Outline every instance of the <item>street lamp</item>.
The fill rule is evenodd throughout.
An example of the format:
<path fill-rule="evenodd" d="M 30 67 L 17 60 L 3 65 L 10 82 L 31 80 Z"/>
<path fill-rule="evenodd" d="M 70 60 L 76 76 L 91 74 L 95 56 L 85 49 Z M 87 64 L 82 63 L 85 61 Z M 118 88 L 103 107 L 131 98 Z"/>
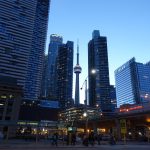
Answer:
<path fill-rule="evenodd" d="M 88 123 L 88 116 L 87 112 L 84 112 L 83 114 L 83 118 L 84 116 L 86 120 L 85 125 L 85 132 L 87 135 Z"/>
<path fill-rule="evenodd" d="M 87 80 L 89 76 L 89 74 L 85 79 L 83 83 L 81 88 L 80 88 L 82 91 L 84 84 L 85 86 L 85 101 L 84 102 L 85 106 L 87 106 L 87 102 L 88 96 L 87 97 L 88 93 L 87 82 Z M 96 74 L 96 69 L 92 69 L 91 72 L 91 74 Z"/>
<path fill-rule="evenodd" d="M 82 91 L 84 84 L 85 86 L 85 102 L 84 100 L 85 108 L 85 112 L 83 113 L 83 117 L 86 118 L 85 127 L 85 132 L 87 135 L 88 123 L 88 116 L 89 118 L 87 111 L 87 106 L 88 92 L 87 84 L 87 80 L 89 76 L 89 74 L 85 79 L 82 85 L 81 89 Z M 91 72 L 91 74 L 96 74 L 96 70 L 94 69 L 92 69 Z"/>
<path fill-rule="evenodd" d="M 96 72 L 95 68 L 94 70 L 93 68 L 91 71 L 92 74 L 95 74 Z"/>
<path fill-rule="evenodd" d="M 87 113 L 85 111 L 83 114 L 84 117 L 87 117 Z"/>
<path fill-rule="evenodd" d="M 97 112 L 100 116 L 103 116 L 103 114 L 100 108 L 99 104 L 96 104 L 96 106 Z M 101 114 L 99 114 L 99 113 L 100 113 Z"/>

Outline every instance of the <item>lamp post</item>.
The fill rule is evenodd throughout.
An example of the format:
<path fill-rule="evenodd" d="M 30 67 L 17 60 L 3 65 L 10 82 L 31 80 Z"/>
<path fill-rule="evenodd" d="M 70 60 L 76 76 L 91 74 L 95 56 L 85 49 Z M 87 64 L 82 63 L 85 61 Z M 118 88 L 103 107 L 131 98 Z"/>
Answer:
<path fill-rule="evenodd" d="M 81 89 L 82 91 L 84 84 L 85 86 L 85 98 L 84 102 L 85 106 L 85 112 L 83 113 L 83 117 L 86 118 L 85 125 L 85 132 L 87 135 L 88 123 L 88 117 L 89 117 L 87 112 L 88 98 L 88 93 L 87 80 L 89 76 L 89 74 L 85 79 L 82 85 Z M 96 70 L 94 69 L 92 69 L 91 72 L 91 74 L 96 74 Z"/>
<path fill-rule="evenodd" d="M 84 116 L 86 120 L 85 125 L 85 132 L 87 135 L 88 123 L 88 116 L 87 112 L 84 112 L 83 114 L 83 118 Z"/>
<path fill-rule="evenodd" d="M 84 84 L 85 86 L 85 101 L 84 102 L 86 108 L 88 101 L 87 103 L 88 99 L 88 93 L 87 80 L 89 76 L 89 74 L 85 79 L 83 83 L 81 88 L 80 88 L 82 91 Z M 92 69 L 91 72 L 91 74 L 96 74 L 96 69 Z"/>
<path fill-rule="evenodd" d="M 86 107 L 87 105 L 87 96 L 88 92 L 87 87 L 87 81 L 88 75 L 85 79 L 85 81 L 83 83 L 82 87 L 80 88 L 82 91 L 84 84 L 85 86 L 85 98 L 84 103 Z"/>

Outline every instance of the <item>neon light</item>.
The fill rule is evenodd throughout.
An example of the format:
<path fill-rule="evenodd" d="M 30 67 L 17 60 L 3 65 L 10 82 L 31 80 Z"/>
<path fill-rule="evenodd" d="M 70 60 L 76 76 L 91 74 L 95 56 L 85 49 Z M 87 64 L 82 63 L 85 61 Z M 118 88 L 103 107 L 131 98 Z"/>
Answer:
<path fill-rule="evenodd" d="M 144 107 L 142 106 L 137 106 L 128 108 L 120 109 L 120 112 L 126 112 L 134 110 L 142 109 Z"/>

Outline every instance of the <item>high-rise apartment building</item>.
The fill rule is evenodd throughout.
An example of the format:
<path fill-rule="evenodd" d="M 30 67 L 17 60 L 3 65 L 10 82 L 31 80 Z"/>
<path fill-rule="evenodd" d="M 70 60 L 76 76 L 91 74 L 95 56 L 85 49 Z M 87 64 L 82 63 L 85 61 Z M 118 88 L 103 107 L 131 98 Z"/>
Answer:
<path fill-rule="evenodd" d="M 58 101 L 59 99 L 60 108 L 63 109 L 70 107 L 72 104 L 72 95 L 73 77 L 73 47 L 73 43 L 72 41 L 68 41 L 66 44 L 62 44 L 59 48 L 57 60 L 57 88 L 56 93 L 57 91 L 57 95 Z"/>
<path fill-rule="evenodd" d="M 63 40 L 62 36 L 60 36 L 56 34 L 52 34 L 50 37 L 50 41 L 48 55 L 48 59 L 47 74 L 47 83 L 45 96 L 51 97 L 52 98 L 56 98 L 56 85 L 57 87 L 56 83 L 57 84 L 56 82 L 57 78 L 56 80 L 57 67 L 56 69 L 57 65 L 57 59 L 56 59 L 58 55 L 59 46 L 62 45 Z"/>
<path fill-rule="evenodd" d="M 143 64 L 135 61 L 135 58 L 133 58 L 131 59 L 120 67 L 115 71 L 116 92 L 117 98 L 117 107 L 120 107 L 121 105 L 128 104 L 139 104 L 143 103 L 150 102 L 150 63 Z"/>
<path fill-rule="evenodd" d="M 96 106 L 96 104 L 98 104 L 101 110 L 104 111 L 111 111 L 110 91 L 109 74 L 108 58 L 107 45 L 107 41 L 106 37 L 102 36 L 100 36 L 100 34 L 98 30 L 94 30 L 92 39 L 88 44 L 88 68 L 89 86 L 89 105 L 92 106 Z M 94 74 L 91 73 L 92 69 L 96 69 L 96 73 Z"/>
<path fill-rule="evenodd" d="M 47 84 L 48 72 L 48 68 L 47 70 L 48 66 L 48 55 L 46 55 L 44 56 L 43 69 L 42 76 L 41 85 L 41 89 L 40 94 L 41 92 L 40 97 L 42 98 L 46 97 L 47 89 Z"/>
<path fill-rule="evenodd" d="M 0 75 L 10 77 L 17 78 L 17 84 L 23 86 L 24 95 L 24 99 L 35 100 L 39 97 L 40 91 L 40 83 L 42 75 L 42 66 L 44 55 L 45 44 L 47 27 L 48 19 L 49 6 L 50 0 L 1 0 L 0 3 Z"/>

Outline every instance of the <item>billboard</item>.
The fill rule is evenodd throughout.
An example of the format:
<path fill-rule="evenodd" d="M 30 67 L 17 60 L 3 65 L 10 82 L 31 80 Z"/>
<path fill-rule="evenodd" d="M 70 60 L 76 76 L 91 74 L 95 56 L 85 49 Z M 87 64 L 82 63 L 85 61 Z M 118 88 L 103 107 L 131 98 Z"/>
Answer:
<path fill-rule="evenodd" d="M 40 101 L 40 105 L 41 107 L 54 108 L 59 108 L 59 102 L 57 101 L 43 100 Z"/>

